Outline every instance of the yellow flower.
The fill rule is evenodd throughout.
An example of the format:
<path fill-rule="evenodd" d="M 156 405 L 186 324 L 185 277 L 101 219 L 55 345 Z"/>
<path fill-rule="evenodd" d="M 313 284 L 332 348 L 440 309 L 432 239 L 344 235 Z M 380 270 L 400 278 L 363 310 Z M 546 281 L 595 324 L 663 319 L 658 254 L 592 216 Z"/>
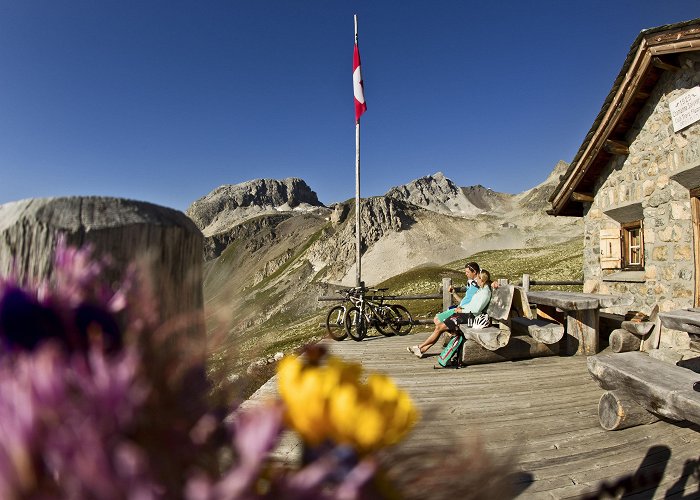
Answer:
<path fill-rule="evenodd" d="M 298 357 L 286 357 L 280 363 L 278 370 L 279 393 L 287 407 L 287 421 L 302 437 L 309 444 L 316 445 L 328 440 L 354 447 L 358 453 L 365 453 L 399 442 L 417 421 L 418 414 L 408 394 L 398 388 L 390 378 L 381 374 L 370 374 L 365 383 L 361 382 L 362 369 L 359 364 L 347 362 L 329 355 L 325 365 L 307 364 Z"/>

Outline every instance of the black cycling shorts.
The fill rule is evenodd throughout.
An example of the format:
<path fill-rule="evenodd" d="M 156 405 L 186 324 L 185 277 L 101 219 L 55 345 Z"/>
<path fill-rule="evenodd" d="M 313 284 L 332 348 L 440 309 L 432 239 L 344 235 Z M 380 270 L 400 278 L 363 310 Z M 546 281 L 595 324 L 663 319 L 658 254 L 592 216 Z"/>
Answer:
<path fill-rule="evenodd" d="M 470 325 L 472 324 L 475 316 L 471 313 L 455 313 L 444 321 L 444 323 L 447 327 L 448 331 L 455 332 L 459 330 L 459 325 L 464 324 Z"/>

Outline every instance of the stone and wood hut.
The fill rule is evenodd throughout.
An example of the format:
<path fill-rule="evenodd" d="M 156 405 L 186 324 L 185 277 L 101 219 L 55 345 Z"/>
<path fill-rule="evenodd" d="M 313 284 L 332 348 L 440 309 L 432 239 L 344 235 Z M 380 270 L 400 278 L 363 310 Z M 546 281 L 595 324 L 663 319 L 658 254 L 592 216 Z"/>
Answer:
<path fill-rule="evenodd" d="M 700 18 L 690 21 L 644 30 L 635 40 L 604 104 L 571 164 L 551 196 L 551 215 L 584 217 L 584 292 L 630 294 L 634 297 L 633 306 L 611 312 L 623 314 L 631 309 L 648 314 L 656 304 L 662 312 L 700 306 Z M 688 349 L 690 338 L 684 331 L 661 336 L 661 342 L 669 347 Z"/>

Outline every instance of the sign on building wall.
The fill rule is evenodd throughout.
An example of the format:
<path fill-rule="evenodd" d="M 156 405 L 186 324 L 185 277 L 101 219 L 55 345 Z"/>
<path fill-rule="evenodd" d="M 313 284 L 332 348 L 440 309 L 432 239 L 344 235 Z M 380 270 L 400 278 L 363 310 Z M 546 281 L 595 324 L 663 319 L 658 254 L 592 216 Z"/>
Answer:
<path fill-rule="evenodd" d="M 696 86 L 669 103 L 674 131 L 674 133 L 700 120 L 700 86 Z"/>

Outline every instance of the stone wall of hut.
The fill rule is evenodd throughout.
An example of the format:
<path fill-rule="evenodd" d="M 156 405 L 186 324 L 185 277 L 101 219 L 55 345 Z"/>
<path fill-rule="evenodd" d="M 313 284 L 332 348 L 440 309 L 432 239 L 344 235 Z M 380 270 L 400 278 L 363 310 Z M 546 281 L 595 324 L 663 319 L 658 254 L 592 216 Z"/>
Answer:
<path fill-rule="evenodd" d="M 695 274 L 690 189 L 700 186 L 700 121 L 675 133 L 673 127 L 669 103 L 700 83 L 700 54 L 680 54 L 681 69 L 664 73 L 627 136 L 629 155 L 614 157 L 600 177 L 594 193 L 594 201 L 588 206 L 584 219 L 584 291 L 603 293 L 631 293 L 636 299 L 632 306 L 609 311 L 621 314 L 634 310 L 649 314 L 654 305 L 658 304 L 661 311 L 694 306 Z M 626 208 L 643 215 L 644 257 L 644 269 L 636 272 L 601 268 L 601 229 L 620 229 Z M 662 336 L 662 343 L 670 347 L 687 348 L 689 340 L 686 333 L 671 332 Z"/>

